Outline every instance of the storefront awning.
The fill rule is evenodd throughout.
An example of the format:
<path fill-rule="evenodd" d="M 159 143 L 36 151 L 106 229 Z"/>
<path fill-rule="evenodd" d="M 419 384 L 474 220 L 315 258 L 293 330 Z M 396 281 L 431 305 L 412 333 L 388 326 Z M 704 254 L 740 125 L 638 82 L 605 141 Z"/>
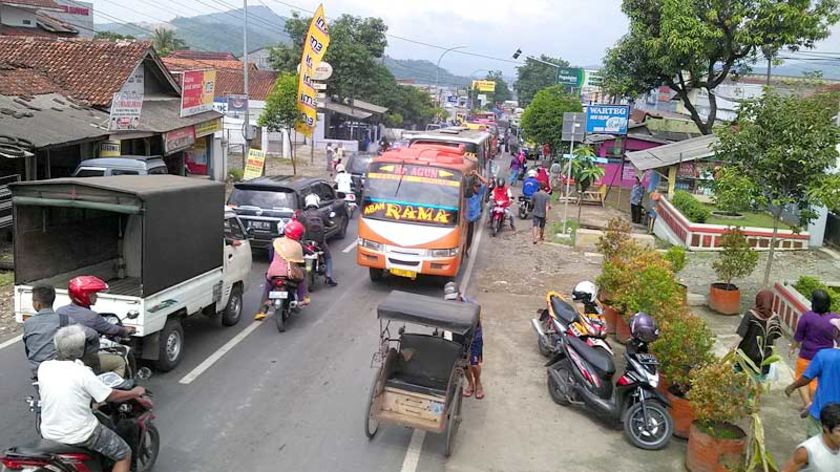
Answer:
<path fill-rule="evenodd" d="M 718 138 L 713 135 L 705 135 L 699 137 L 641 151 L 629 152 L 626 155 L 636 169 L 642 171 L 672 166 L 684 162 L 688 162 L 709 157 L 714 155 L 713 147 L 718 143 Z"/>
<path fill-rule="evenodd" d="M 133 133 L 142 132 L 163 133 L 207 122 L 225 116 L 217 111 L 210 111 L 186 117 L 180 117 L 180 98 L 167 98 L 146 98 L 143 102 L 138 129 L 123 132 L 117 131 L 112 133 L 112 139 L 121 139 L 121 133 Z"/>
<path fill-rule="evenodd" d="M 325 104 L 324 109 L 350 117 L 357 120 L 364 120 L 369 118 L 374 114 L 359 108 L 353 108 L 349 106 L 333 102 L 329 100 Z"/>

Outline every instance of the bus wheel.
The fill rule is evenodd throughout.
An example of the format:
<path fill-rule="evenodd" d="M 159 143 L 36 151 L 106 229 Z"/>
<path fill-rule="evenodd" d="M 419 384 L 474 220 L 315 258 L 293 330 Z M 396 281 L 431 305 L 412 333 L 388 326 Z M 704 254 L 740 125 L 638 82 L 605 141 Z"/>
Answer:
<path fill-rule="evenodd" d="M 374 282 L 380 282 L 383 280 L 384 276 L 384 269 L 369 268 L 369 276 L 371 281 Z"/>

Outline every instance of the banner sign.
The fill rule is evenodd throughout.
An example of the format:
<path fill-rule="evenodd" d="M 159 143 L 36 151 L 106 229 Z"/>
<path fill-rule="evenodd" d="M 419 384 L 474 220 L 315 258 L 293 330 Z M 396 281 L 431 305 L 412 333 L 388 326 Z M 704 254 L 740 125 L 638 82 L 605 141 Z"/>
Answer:
<path fill-rule="evenodd" d="M 215 90 L 216 70 L 196 70 L 182 72 L 182 95 L 180 116 L 185 117 L 213 110 Z"/>
<path fill-rule="evenodd" d="M 194 126 L 191 126 L 170 131 L 164 134 L 164 152 L 167 155 L 189 148 L 195 143 L 195 130 Z"/>
<path fill-rule="evenodd" d="M 557 83 L 563 85 L 573 87 L 580 87 L 583 82 L 583 69 L 579 68 L 563 67 L 557 68 Z"/>
<path fill-rule="evenodd" d="M 589 105 L 586 111 L 586 130 L 587 134 L 596 133 L 626 135 L 630 111 L 629 106 L 623 105 Z"/>
<path fill-rule="evenodd" d="M 495 81 L 481 80 L 472 80 L 472 88 L 481 92 L 495 92 L 496 83 Z"/>
<path fill-rule="evenodd" d="M 130 92 L 118 92 L 113 95 L 110 112 L 108 131 L 127 130 L 135 130 L 139 128 L 141 111 L 144 97 Z"/>
<path fill-rule="evenodd" d="M 323 6 L 321 3 L 311 21 L 304 42 L 298 77 L 298 109 L 301 115 L 300 122 L 295 128 L 307 137 L 311 137 L 317 121 L 317 92 L 313 84 L 319 67 L 323 59 L 330 42 L 329 31 Z"/>
<path fill-rule="evenodd" d="M 243 180 L 250 180 L 262 176 L 266 155 L 264 151 L 253 149 L 249 149 L 246 164 L 243 175 Z"/>
<path fill-rule="evenodd" d="M 222 122 L 221 118 L 215 118 L 215 119 L 200 123 L 195 125 L 195 134 L 196 138 L 206 136 L 222 130 Z"/>
<path fill-rule="evenodd" d="M 239 94 L 231 94 L 227 96 L 227 112 L 236 115 L 240 114 L 244 114 L 248 109 L 249 103 L 247 95 Z"/>

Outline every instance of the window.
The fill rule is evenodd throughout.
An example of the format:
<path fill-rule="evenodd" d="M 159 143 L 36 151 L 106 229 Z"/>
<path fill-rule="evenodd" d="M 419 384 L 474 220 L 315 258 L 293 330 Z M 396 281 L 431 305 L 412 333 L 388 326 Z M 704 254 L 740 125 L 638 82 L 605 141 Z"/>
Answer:
<path fill-rule="evenodd" d="M 26 19 L 21 20 L 21 21 L 23 25 L 32 25 L 32 21 L 27 19 Z"/>
<path fill-rule="evenodd" d="M 163 166 L 158 166 L 160 167 L 154 167 L 148 170 L 148 175 L 153 175 L 168 174 L 167 167 Z"/>
<path fill-rule="evenodd" d="M 111 174 L 111 175 L 115 176 L 120 175 L 139 175 L 138 171 L 131 170 L 117 169 L 112 169 Z"/>
<path fill-rule="evenodd" d="M 75 177 L 88 177 L 105 176 L 105 170 L 103 169 L 81 169 L 75 173 Z"/>
<path fill-rule="evenodd" d="M 225 240 L 245 240 L 246 238 L 245 233 L 238 218 L 233 217 L 231 218 L 226 218 L 224 222 Z"/>
<path fill-rule="evenodd" d="M 321 204 L 332 202 L 336 198 L 333 190 L 328 184 L 322 183 L 318 183 L 313 186 L 314 191 L 319 197 L 321 201 Z"/>
<path fill-rule="evenodd" d="M 282 188 L 268 190 L 266 189 L 234 188 L 228 203 L 233 206 L 248 206 L 271 210 L 280 210 L 289 209 L 293 210 L 298 208 L 296 195 L 290 189 Z"/>

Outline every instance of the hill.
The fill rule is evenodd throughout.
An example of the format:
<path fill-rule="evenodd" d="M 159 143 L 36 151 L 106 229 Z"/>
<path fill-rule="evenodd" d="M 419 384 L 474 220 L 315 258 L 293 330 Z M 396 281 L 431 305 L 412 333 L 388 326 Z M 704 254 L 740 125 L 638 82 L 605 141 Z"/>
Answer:
<path fill-rule="evenodd" d="M 384 60 L 385 65 L 398 80 L 414 80 L 418 83 L 427 84 L 435 84 L 435 79 L 437 66 L 433 62 L 426 60 L 397 59 L 386 56 Z M 463 86 L 472 82 L 470 78 L 453 74 L 441 67 L 438 72 L 438 84 L 446 86 Z"/>
<path fill-rule="evenodd" d="M 237 56 L 242 54 L 243 48 L 242 28 L 243 8 L 229 11 L 191 17 L 177 17 L 168 23 L 153 24 L 149 23 L 134 24 L 108 23 L 95 25 L 96 31 L 104 31 L 132 35 L 138 38 L 149 38 L 155 28 L 163 26 L 175 29 L 177 36 L 185 41 L 189 47 L 202 50 L 225 52 L 231 52 Z M 287 19 L 274 13 L 271 9 L 264 6 L 248 7 L 249 22 L 248 35 L 249 51 L 287 41 L 290 39 L 282 29 Z"/>

